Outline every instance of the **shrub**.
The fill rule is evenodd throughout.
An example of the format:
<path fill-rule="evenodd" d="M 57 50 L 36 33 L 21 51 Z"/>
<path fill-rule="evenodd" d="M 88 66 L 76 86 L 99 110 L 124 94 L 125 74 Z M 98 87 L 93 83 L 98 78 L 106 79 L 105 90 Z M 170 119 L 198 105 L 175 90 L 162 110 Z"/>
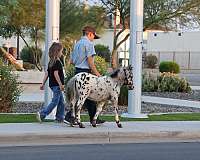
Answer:
<path fill-rule="evenodd" d="M 169 61 L 165 61 L 161 62 L 159 66 L 159 70 L 162 74 L 164 72 L 176 73 L 180 73 L 180 69 L 179 65 L 175 62 Z"/>
<path fill-rule="evenodd" d="M 177 74 L 169 73 L 164 73 L 160 75 L 143 74 L 142 77 L 142 91 L 145 92 L 184 92 L 188 93 L 191 92 L 191 88 L 189 84 L 186 79 L 182 78 L 180 78 Z M 119 100 L 118 104 L 121 105 L 127 105 L 128 103 L 128 90 L 126 86 L 122 86 L 120 92 Z"/>
<path fill-rule="evenodd" d="M 24 47 L 21 51 L 20 53 L 20 57 L 24 62 L 28 62 L 33 64 L 33 58 L 34 60 L 33 55 L 32 53 L 28 47 Z"/>
<path fill-rule="evenodd" d="M 98 56 L 99 56 L 105 59 L 106 62 L 110 62 L 110 59 L 111 53 L 108 46 L 100 45 L 102 44 L 98 44 L 96 45 L 95 46 L 95 50 Z"/>
<path fill-rule="evenodd" d="M 128 105 L 128 88 L 126 86 L 122 86 L 120 90 L 120 96 L 119 94 L 118 104 L 121 105 Z"/>
<path fill-rule="evenodd" d="M 142 77 L 142 91 L 147 92 L 154 92 L 158 90 L 158 86 L 159 82 L 158 83 L 157 77 L 155 77 L 150 73 L 148 74 L 143 74 Z"/>
<path fill-rule="evenodd" d="M 142 85 L 142 91 L 147 92 L 182 92 L 189 92 L 191 91 L 191 87 L 190 87 L 188 82 L 183 78 L 181 78 L 176 74 L 168 72 L 167 74 L 166 72 L 153 78 L 151 76 L 143 74 Z"/>
<path fill-rule="evenodd" d="M 101 75 L 103 75 L 107 74 L 108 65 L 104 58 L 103 58 L 99 56 L 95 56 L 95 62 L 94 62 L 96 66 L 97 69 Z"/>
<path fill-rule="evenodd" d="M 69 65 L 71 66 L 68 66 L 65 72 L 66 73 L 65 76 L 65 84 L 68 84 L 67 83 L 75 74 L 75 67 L 73 65 Z M 65 86 L 66 86 L 67 85 L 65 85 Z"/>
<path fill-rule="evenodd" d="M 35 65 L 32 64 L 28 62 L 23 62 L 23 68 L 27 70 L 34 69 L 35 69 Z"/>
<path fill-rule="evenodd" d="M 97 69 L 100 73 L 100 74 L 104 75 L 107 74 L 107 64 L 103 58 L 98 56 L 95 56 L 95 64 Z M 67 67 L 65 72 L 66 72 L 65 79 L 65 83 L 66 85 L 70 78 L 72 78 L 75 74 L 75 69 L 74 65 L 71 65 Z"/>
<path fill-rule="evenodd" d="M 22 91 L 21 87 L 19 86 L 18 75 L 17 75 L 12 72 L 12 68 L 5 65 L 4 64 L 0 58 L 0 112 L 11 112 L 13 107 L 17 101 Z"/>
<path fill-rule="evenodd" d="M 31 47 L 31 49 L 26 46 L 25 46 L 20 53 L 20 55 L 21 59 L 25 62 L 28 62 L 32 64 L 36 64 L 35 63 L 34 53 L 30 50 L 33 50 L 37 52 L 37 56 L 36 54 L 37 57 L 37 60 L 35 61 L 39 62 L 42 56 L 42 50 L 41 49 L 37 49 L 37 50 L 33 47 Z"/>
<path fill-rule="evenodd" d="M 191 91 L 191 87 L 190 87 L 188 82 L 183 78 L 181 78 L 176 74 L 174 74 L 169 72 L 167 73 L 162 73 L 158 79 L 159 83 L 158 91 L 165 92 L 189 92 Z"/>
<path fill-rule="evenodd" d="M 149 54 L 151 55 L 147 55 L 145 58 L 145 67 L 148 68 L 152 68 L 150 69 L 156 68 L 156 64 L 157 66 L 158 61 L 157 57 L 155 55 Z"/>

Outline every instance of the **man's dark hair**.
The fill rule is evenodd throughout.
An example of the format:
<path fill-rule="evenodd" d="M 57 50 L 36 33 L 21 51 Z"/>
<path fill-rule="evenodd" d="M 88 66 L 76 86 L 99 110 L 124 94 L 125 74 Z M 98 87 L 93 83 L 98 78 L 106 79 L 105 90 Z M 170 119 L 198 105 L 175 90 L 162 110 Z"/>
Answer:
<path fill-rule="evenodd" d="M 83 35 L 84 36 L 88 35 L 88 32 L 83 31 L 82 33 Z"/>

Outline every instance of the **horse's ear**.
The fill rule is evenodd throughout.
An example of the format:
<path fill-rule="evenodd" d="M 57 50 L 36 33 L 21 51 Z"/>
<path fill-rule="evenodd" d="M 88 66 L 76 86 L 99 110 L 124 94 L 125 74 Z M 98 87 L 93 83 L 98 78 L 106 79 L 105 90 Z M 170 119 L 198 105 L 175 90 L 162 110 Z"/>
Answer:
<path fill-rule="evenodd" d="M 118 69 L 116 70 L 113 72 L 112 72 L 110 76 L 112 77 L 110 78 L 116 78 L 117 77 L 120 70 Z"/>
<path fill-rule="evenodd" d="M 128 69 L 132 70 L 134 68 L 130 65 L 129 64 Z"/>

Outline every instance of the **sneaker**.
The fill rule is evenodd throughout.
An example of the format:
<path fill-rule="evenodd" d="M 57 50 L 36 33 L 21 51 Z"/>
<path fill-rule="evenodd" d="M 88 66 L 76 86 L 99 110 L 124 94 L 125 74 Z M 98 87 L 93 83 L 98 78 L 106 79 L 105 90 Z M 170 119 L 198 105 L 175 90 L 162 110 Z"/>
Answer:
<path fill-rule="evenodd" d="M 64 122 L 64 123 L 69 124 L 70 124 L 71 120 L 71 113 L 69 112 L 65 115 Z"/>
<path fill-rule="evenodd" d="M 41 116 L 39 112 L 36 113 L 36 118 L 38 121 L 38 122 L 42 123 L 42 121 Z"/>
<path fill-rule="evenodd" d="M 68 112 L 65 116 L 64 121 L 63 122 L 67 124 L 71 124 L 73 121 L 73 125 L 78 125 L 78 124 L 75 120 L 74 122 L 74 118 L 71 117 L 71 112 Z"/>

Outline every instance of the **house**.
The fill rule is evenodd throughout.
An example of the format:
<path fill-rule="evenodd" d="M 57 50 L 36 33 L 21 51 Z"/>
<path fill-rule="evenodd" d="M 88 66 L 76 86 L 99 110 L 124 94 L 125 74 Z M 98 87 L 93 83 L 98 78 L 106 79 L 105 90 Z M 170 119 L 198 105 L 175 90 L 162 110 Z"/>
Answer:
<path fill-rule="evenodd" d="M 149 32 L 147 38 L 146 50 L 144 51 L 148 54 L 153 54 L 157 56 L 159 61 L 159 62 L 164 61 L 173 61 L 177 62 L 182 70 L 200 70 L 200 65 L 199 61 L 200 57 L 200 44 L 199 46 L 200 38 L 200 33 L 199 31 L 191 32 L 175 32 L 169 31 L 171 32 Z"/>

